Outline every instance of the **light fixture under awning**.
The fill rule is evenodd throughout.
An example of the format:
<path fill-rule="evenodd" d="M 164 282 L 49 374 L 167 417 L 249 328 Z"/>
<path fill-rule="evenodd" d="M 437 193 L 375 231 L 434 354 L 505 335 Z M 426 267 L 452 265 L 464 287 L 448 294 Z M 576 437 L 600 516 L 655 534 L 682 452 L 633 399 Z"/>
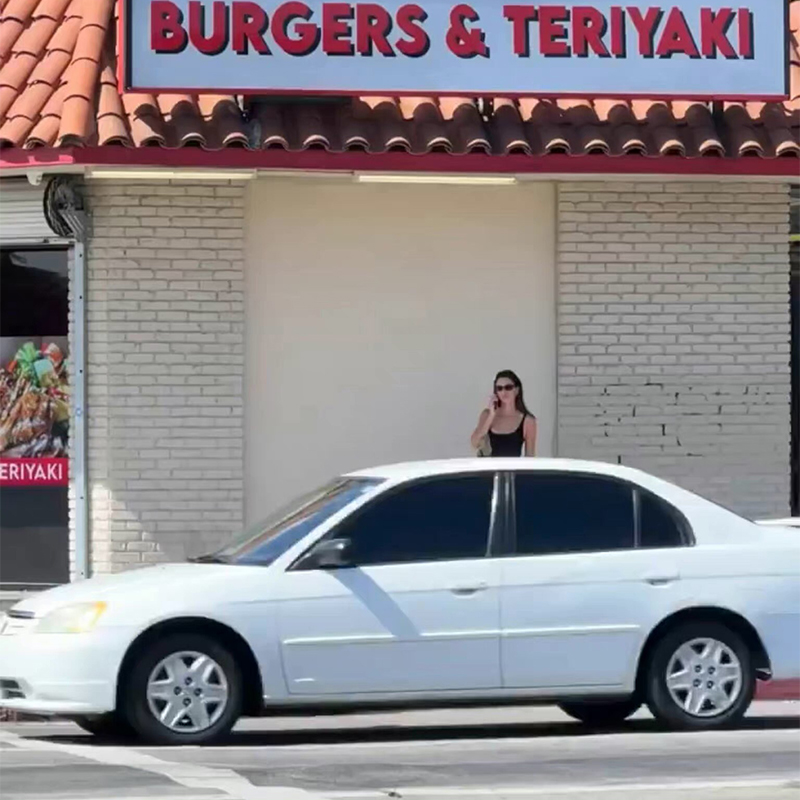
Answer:
<path fill-rule="evenodd" d="M 355 173 L 355 180 L 360 183 L 383 184 L 424 184 L 486 186 L 514 185 L 518 182 L 515 176 L 489 175 L 428 174 L 424 173 L 367 173 Z"/>
<path fill-rule="evenodd" d="M 215 180 L 248 181 L 256 176 L 256 170 L 218 169 L 196 169 L 192 170 L 182 169 L 134 169 L 122 167 L 92 167 L 87 170 L 87 177 L 93 179 L 138 180 L 189 180 L 194 181 Z"/>

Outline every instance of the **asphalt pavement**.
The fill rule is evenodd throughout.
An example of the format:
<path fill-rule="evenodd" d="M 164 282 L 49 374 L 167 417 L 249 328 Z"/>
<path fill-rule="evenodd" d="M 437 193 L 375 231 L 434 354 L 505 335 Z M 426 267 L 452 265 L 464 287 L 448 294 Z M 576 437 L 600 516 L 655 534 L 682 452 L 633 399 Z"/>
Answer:
<path fill-rule="evenodd" d="M 7 724 L 0 729 L 0 799 L 5 800 L 171 800 L 385 800 L 398 797 L 413 800 L 615 800 L 800 800 L 800 702 L 757 702 L 742 725 L 733 730 L 705 733 L 664 733 L 644 711 L 622 726 L 603 732 L 591 732 L 551 707 L 440 710 L 245 720 L 224 744 L 212 747 L 149 748 L 120 742 L 99 742 L 67 722 Z"/>

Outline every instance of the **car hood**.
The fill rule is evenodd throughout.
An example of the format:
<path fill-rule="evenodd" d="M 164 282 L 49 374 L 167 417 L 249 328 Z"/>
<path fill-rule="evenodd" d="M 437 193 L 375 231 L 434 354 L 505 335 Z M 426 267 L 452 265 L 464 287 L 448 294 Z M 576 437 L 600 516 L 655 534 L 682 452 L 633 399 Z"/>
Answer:
<path fill-rule="evenodd" d="M 152 591 L 164 592 L 166 587 L 172 591 L 180 591 L 182 587 L 191 585 L 192 592 L 197 593 L 199 585 L 205 582 L 230 578 L 230 571 L 240 568 L 228 565 L 185 563 L 175 563 L 137 569 L 121 573 L 94 577 L 44 591 L 22 601 L 14 606 L 12 610 L 32 613 L 38 618 L 57 607 L 74 603 L 112 599 L 116 594 L 145 593 Z"/>

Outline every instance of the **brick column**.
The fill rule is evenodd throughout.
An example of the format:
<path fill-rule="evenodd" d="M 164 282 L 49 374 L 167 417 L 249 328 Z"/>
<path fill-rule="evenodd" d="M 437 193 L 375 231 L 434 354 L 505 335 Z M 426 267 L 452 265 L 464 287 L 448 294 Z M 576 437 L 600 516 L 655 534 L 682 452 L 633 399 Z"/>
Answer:
<path fill-rule="evenodd" d="M 88 463 L 91 505 L 91 553 L 93 572 L 106 572 L 154 562 L 179 559 L 211 549 L 242 526 L 243 515 L 244 232 L 245 185 L 224 183 L 90 181 L 87 187 L 92 223 L 87 251 L 88 295 Z"/>
<path fill-rule="evenodd" d="M 789 499 L 790 392 L 788 279 L 789 187 L 777 183 L 561 183 L 558 203 L 559 455 L 611 461 L 641 467 L 751 515 L 787 514 Z"/>

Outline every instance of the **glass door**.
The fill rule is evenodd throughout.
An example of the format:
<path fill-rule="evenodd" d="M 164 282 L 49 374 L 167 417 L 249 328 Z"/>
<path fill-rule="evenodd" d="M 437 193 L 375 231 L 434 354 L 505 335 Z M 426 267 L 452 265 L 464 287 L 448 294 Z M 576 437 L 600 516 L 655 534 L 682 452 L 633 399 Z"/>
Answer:
<path fill-rule="evenodd" d="M 68 248 L 4 247 L 0 249 L 0 589 L 40 588 L 69 581 L 69 550 L 68 455 L 70 411 L 68 332 Z"/>

